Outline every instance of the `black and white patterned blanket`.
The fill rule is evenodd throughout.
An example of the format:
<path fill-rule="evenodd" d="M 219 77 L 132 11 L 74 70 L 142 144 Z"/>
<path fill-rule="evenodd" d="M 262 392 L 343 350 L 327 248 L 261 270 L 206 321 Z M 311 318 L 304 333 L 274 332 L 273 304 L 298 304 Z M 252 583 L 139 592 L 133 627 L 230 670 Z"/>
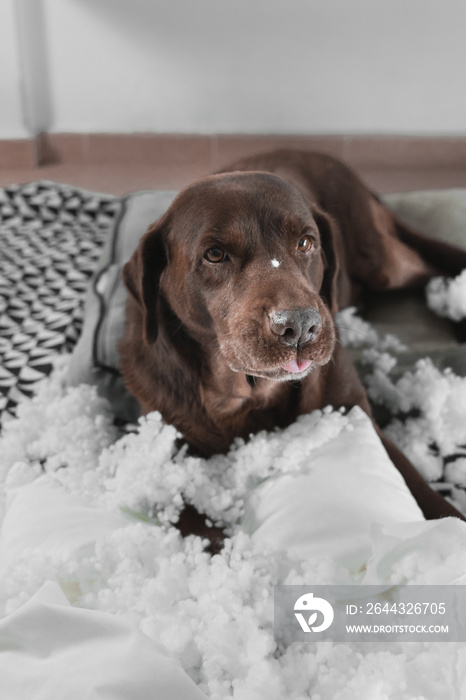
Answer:
<path fill-rule="evenodd" d="M 69 186 L 44 181 L 23 185 L 13 185 L 0 190 L 0 425 L 15 415 L 17 405 L 25 398 L 33 395 L 35 384 L 52 370 L 52 359 L 57 355 L 71 350 L 78 339 L 82 325 L 86 286 L 98 260 L 101 248 L 121 206 L 119 198 L 109 195 L 93 193 Z"/>

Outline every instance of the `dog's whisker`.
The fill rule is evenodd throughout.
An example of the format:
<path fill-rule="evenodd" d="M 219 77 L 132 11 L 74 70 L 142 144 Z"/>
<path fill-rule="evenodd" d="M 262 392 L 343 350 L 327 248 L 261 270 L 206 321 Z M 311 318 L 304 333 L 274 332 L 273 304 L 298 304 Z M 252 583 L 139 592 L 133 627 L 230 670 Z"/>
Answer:
<path fill-rule="evenodd" d="M 358 329 L 342 326 L 340 324 L 336 324 L 339 330 L 344 330 L 348 331 L 352 333 L 358 334 L 364 337 L 365 338 L 369 338 L 370 336 L 370 332 L 365 332 Z"/>

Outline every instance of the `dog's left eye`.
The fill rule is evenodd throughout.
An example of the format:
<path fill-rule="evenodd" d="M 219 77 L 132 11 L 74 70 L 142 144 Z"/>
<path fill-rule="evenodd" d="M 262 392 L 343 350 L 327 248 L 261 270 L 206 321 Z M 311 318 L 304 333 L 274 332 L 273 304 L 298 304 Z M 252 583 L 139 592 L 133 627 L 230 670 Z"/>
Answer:
<path fill-rule="evenodd" d="M 311 238 L 309 236 L 305 235 L 306 236 L 302 236 L 298 242 L 297 250 L 302 253 L 309 253 L 313 246 L 313 242 Z"/>
<path fill-rule="evenodd" d="M 208 261 L 213 263 L 217 263 L 224 262 L 227 258 L 225 251 L 216 246 L 214 246 L 205 251 L 204 258 Z"/>

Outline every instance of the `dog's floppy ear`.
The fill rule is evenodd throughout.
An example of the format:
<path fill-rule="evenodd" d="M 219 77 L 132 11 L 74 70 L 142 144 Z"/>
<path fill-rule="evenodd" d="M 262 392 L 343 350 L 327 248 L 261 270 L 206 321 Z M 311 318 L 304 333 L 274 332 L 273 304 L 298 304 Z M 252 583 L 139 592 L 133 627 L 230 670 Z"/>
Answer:
<path fill-rule="evenodd" d="M 167 263 L 167 258 L 163 240 L 162 227 L 161 222 L 157 222 L 151 226 L 143 237 L 130 259 L 122 269 L 122 278 L 128 291 L 141 307 L 143 318 L 143 341 L 149 345 L 156 341 L 158 332 L 157 313 L 157 306 L 160 278 Z"/>
<path fill-rule="evenodd" d="M 347 285 L 349 290 L 349 280 L 346 279 L 344 273 L 344 249 L 338 224 L 332 217 L 314 205 L 312 207 L 312 214 L 319 230 L 324 263 L 325 267 L 324 276 L 320 292 L 322 296 L 326 301 L 332 313 L 336 313 L 340 308 L 345 297 L 346 287 Z"/>

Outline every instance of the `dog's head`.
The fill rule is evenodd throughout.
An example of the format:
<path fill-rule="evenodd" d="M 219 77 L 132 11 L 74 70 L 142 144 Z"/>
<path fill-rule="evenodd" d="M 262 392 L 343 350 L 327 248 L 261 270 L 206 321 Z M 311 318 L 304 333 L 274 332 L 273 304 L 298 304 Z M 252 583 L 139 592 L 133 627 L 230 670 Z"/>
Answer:
<path fill-rule="evenodd" d="M 153 344 L 157 338 L 161 302 L 166 303 L 189 334 L 211 354 L 218 353 L 233 371 L 274 380 L 301 379 L 316 366 L 327 364 L 334 350 L 335 332 L 332 311 L 336 310 L 336 290 L 338 272 L 337 231 L 333 221 L 309 202 L 298 189 L 276 175 L 260 172 L 234 172 L 205 178 L 184 189 L 177 197 L 163 218 L 151 227 L 123 271 L 126 286 L 142 310 L 144 343 Z"/>

